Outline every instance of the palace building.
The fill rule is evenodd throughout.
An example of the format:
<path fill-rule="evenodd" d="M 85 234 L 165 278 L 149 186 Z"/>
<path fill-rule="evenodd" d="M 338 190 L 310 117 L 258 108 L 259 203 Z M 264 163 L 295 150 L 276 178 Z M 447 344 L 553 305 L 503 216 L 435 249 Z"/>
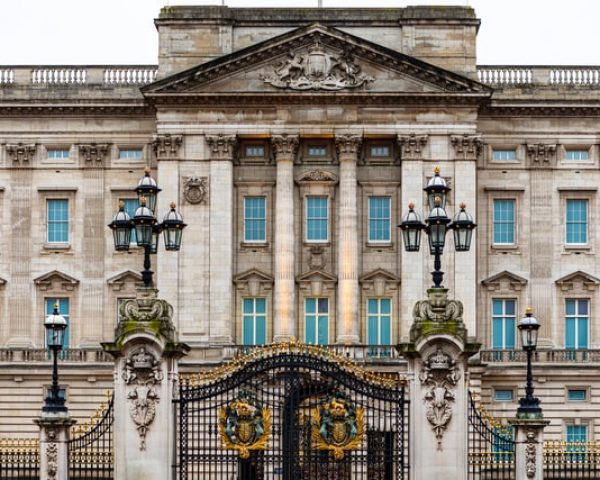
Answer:
<path fill-rule="evenodd" d="M 100 345 L 113 340 L 121 302 L 134 297 L 144 256 L 133 240 L 129 251 L 116 252 L 108 225 L 122 202 L 131 216 L 139 205 L 134 189 L 147 166 L 161 189 L 156 210 L 160 221 L 174 200 L 187 225 L 180 253 L 160 249 L 151 259 L 159 295 L 171 304 L 179 339 L 192 348 L 180 364 L 181 371 L 213 367 L 242 352 L 245 346 L 293 340 L 324 345 L 377 371 L 407 373 L 407 363 L 396 345 L 408 339 L 415 303 L 426 297 L 433 261 L 425 244 L 419 253 L 405 251 L 398 226 L 412 201 L 422 219 L 430 212 L 424 189 L 437 167 L 451 189 L 446 208 L 449 218 L 459 213 L 462 201 L 478 225 L 469 252 L 456 252 L 448 245 L 442 257 L 445 288 L 464 305 L 463 318 L 470 338 L 483 346 L 470 361 L 470 386 L 490 413 L 501 420 L 514 415 L 525 384 L 525 359 L 515 327 L 529 305 L 542 325 L 534 373 L 535 387 L 550 425 L 545 432 L 550 439 L 593 439 L 600 435 L 599 406 L 600 323 L 592 320 L 600 305 L 600 197 L 600 67 L 481 66 L 476 61 L 476 41 L 481 22 L 470 7 L 411 7 L 392 9 L 281 9 L 176 6 L 163 8 L 155 22 L 159 38 L 158 65 L 0 67 L 0 435 L 31 435 L 38 431 L 33 422 L 50 382 L 51 363 L 44 341 L 44 320 L 56 301 L 68 324 L 68 348 L 60 354 L 61 381 L 71 414 L 82 420 L 97 408 L 113 381 L 113 362 Z"/>

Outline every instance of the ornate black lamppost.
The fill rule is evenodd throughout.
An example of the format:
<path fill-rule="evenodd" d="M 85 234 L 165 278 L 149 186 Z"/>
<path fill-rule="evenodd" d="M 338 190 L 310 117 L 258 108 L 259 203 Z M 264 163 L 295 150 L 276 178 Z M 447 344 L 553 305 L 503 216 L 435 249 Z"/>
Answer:
<path fill-rule="evenodd" d="M 134 190 L 138 195 L 139 205 L 132 219 L 125 211 L 123 201 L 119 205 L 119 210 L 109 225 L 113 233 L 114 244 L 117 251 L 128 251 L 130 246 L 131 230 L 135 228 L 137 245 L 144 248 L 144 269 L 141 273 L 143 281 L 145 287 L 152 287 L 153 283 L 150 256 L 157 253 L 160 233 L 164 233 L 165 250 L 170 251 L 178 251 L 181 245 L 182 231 L 186 226 L 181 216 L 175 209 L 175 203 L 171 203 L 171 210 L 164 216 L 162 224 L 158 222 L 153 212 L 156 206 L 157 195 L 161 190 L 157 185 L 155 180 L 150 176 L 150 169 L 146 168 L 144 177 L 139 181 L 137 186 Z"/>
<path fill-rule="evenodd" d="M 519 406 L 517 410 L 517 418 L 523 418 L 540 417 L 542 413 L 539 399 L 533 396 L 534 390 L 532 372 L 532 355 L 537 346 L 538 332 L 540 325 L 535 317 L 533 317 L 531 308 L 527 308 L 525 317 L 522 318 L 518 326 L 521 337 L 522 346 L 527 355 L 527 380 L 525 392 L 525 397 L 519 399 Z"/>
<path fill-rule="evenodd" d="M 427 192 L 430 211 L 425 224 L 414 210 L 414 204 L 409 204 L 409 212 L 404 216 L 403 220 L 399 226 L 402 230 L 406 252 L 419 251 L 420 245 L 421 231 L 424 230 L 428 237 L 430 253 L 434 256 L 434 270 L 432 274 L 434 288 L 442 288 L 443 277 L 444 273 L 441 269 L 441 257 L 445 243 L 445 236 L 449 229 L 454 231 L 455 251 L 469 251 L 471 243 L 473 230 L 476 226 L 471 216 L 465 210 L 465 204 L 460 205 L 460 210 L 451 222 L 445 211 L 446 201 L 446 194 L 451 190 L 444 179 L 439 175 L 440 169 L 436 167 L 434 176 L 423 191 Z"/>
<path fill-rule="evenodd" d="M 55 302 L 53 313 L 45 319 L 44 326 L 46 330 L 46 340 L 47 346 L 53 351 L 53 363 L 52 384 L 45 401 L 42 411 L 55 413 L 60 412 L 66 412 L 65 399 L 60 396 L 60 391 L 58 381 L 58 352 L 63 349 L 64 334 L 67 327 L 67 323 L 64 317 L 59 314 L 58 309 L 59 305 Z"/>

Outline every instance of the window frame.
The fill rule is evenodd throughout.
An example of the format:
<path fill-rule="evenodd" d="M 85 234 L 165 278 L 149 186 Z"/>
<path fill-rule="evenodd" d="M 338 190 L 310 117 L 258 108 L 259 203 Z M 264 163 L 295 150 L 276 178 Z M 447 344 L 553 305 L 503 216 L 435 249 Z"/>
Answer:
<path fill-rule="evenodd" d="M 135 212 L 139 206 L 139 201 L 137 197 L 120 197 L 119 202 L 123 201 L 125 210 L 130 216 L 133 219 Z M 137 247 L 137 240 L 135 227 L 132 227 L 131 231 L 130 240 L 130 247 Z M 133 201 L 137 202 L 137 206 L 135 208 L 133 212 L 127 210 L 127 201 Z"/>
<path fill-rule="evenodd" d="M 581 403 L 588 402 L 590 395 L 589 387 L 569 386 L 565 386 L 565 400 L 568 402 Z M 584 398 L 580 399 L 575 399 L 570 397 L 570 392 L 584 392 Z"/>
<path fill-rule="evenodd" d="M 71 238 L 71 217 L 72 219 L 71 210 L 71 198 L 68 196 L 45 197 L 45 244 L 53 248 L 63 246 L 70 246 Z M 50 206 L 51 202 L 66 202 L 66 214 L 67 219 L 59 221 L 50 220 Z M 65 241 L 50 241 L 50 226 L 58 223 L 62 224 L 66 223 L 66 233 L 67 237 Z"/>
<path fill-rule="evenodd" d="M 65 148 L 59 147 L 46 147 L 46 159 L 52 161 L 59 161 L 70 160 L 71 158 L 71 148 L 69 147 Z M 66 152 L 66 156 L 51 156 L 52 151 L 53 152 Z"/>
<path fill-rule="evenodd" d="M 566 247 L 577 248 L 586 247 L 590 245 L 590 213 L 591 202 L 588 197 L 583 197 L 565 196 L 564 206 L 565 210 L 564 215 L 564 243 Z M 568 237 L 569 223 L 568 219 L 569 211 L 569 202 L 585 202 L 586 206 L 585 233 L 585 242 L 569 242 Z M 576 222 L 569 222 L 572 224 L 581 224 L 582 222 L 574 223 Z"/>
<path fill-rule="evenodd" d="M 588 163 L 592 160 L 591 155 L 590 148 L 581 147 L 581 148 L 574 146 L 564 147 L 564 153 L 563 160 L 568 163 L 575 163 L 577 162 Z M 585 153 L 587 157 L 585 158 L 569 158 L 569 154 L 576 153 L 576 152 L 581 153 Z"/>
<path fill-rule="evenodd" d="M 495 147 L 491 146 L 490 160 L 493 162 L 500 162 L 498 163 L 505 162 L 510 163 L 519 161 L 518 156 L 518 147 Z M 495 158 L 495 153 L 507 153 L 512 151 L 514 154 L 514 158 Z"/>
<path fill-rule="evenodd" d="M 241 301 L 241 344 L 245 346 L 251 346 L 264 345 L 268 343 L 268 298 L 265 296 L 242 296 Z M 257 341 L 258 319 L 259 317 L 264 319 L 264 343 L 258 343 Z M 246 343 L 245 338 L 246 324 L 246 320 L 249 316 L 251 318 L 252 326 L 252 343 Z M 257 300 L 261 300 L 264 301 L 264 313 L 258 313 L 256 306 Z M 245 306 L 246 300 L 251 300 L 253 308 L 251 313 L 245 313 Z"/>
<path fill-rule="evenodd" d="M 323 296 L 315 296 L 311 295 L 304 297 L 303 301 L 304 309 L 303 307 L 304 327 L 304 340 L 306 344 L 317 345 L 331 345 L 331 302 L 329 297 Z M 325 321 L 326 327 L 327 339 L 326 343 L 319 343 L 319 327 L 321 323 L 320 317 L 326 317 Z M 308 324 L 309 326 L 308 317 L 313 315 L 315 318 L 314 332 L 315 336 L 315 343 L 309 341 L 308 334 Z M 319 313 L 319 300 L 326 300 L 327 304 L 327 313 Z M 308 313 L 307 309 L 309 300 L 315 300 L 315 312 Z"/>
<path fill-rule="evenodd" d="M 381 346 L 388 346 L 392 344 L 393 334 L 393 298 L 388 296 L 384 296 L 380 297 L 367 297 L 366 302 L 367 336 L 366 340 L 368 345 Z M 388 317 L 389 327 L 389 343 L 382 343 L 381 339 L 382 337 L 382 320 L 384 317 Z M 378 342 L 373 344 L 370 340 L 371 334 L 370 325 L 371 325 L 370 318 L 375 316 L 378 329 L 377 334 Z M 369 312 L 369 302 L 373 300 L 377 301 L 377 313 L 373 314 Z M 381 304 L 381 300 L 387 300 L 389 303 L 389 313 L 382 313 Z"/>
<path fill-rule="evenodd" d="M 518 216 L 517 209 L 517 197 L 502 197 L 504 196 L 496 197 L 496 196 L 492 198 L 492 219 L 491 223 L 492 229 L 491 235 L 492 237 L 492 246 L 503 248 L 517 245 L 518 232 L 517 229 L 518 222 L 517 221 Z M 512 201 L 513 208 L 512 215 L 513 215 L 512 226 L 512 230 L 513 242 L 496 242 L 496 202 L 507 202 Z M 508 222 L 502 222 L 501 225 L 508 224 Z"/>
<path fill-rule="evenodd" d="M 492 350 L 499 351 L 513 350 L 517 348 L 518 343 L 517 326 L 518 298 L 512 297 L 491 297 L 491 305 L 490 316 L 491 320 L 491 329 L 490 342 Z M 502 320 L 502 347 L 495 347 L 494 326 L 494 319 L 497 317 Z M 514 335 L 513 342 L 513 346 L 509 348 L 506 345 L 506 320 L 509 318 L 513 318 L 514 323 L 513 328 Z M 506 302 L 513 301 L 514 303 L 514 316 L 512 317 L 506 314 Z M 494 301 L 498 301 L 502 302 L 502 312 L 499 316 L 494 314 Z"/>
<path fill-rule="evenodd" d="M 506 388 L 502 387 L 494 387 L 493 390 L 493 402 L 498 403 L 508 403 L 515 402 L 515 388 L 511 387 Z M 499 392 L 510 392 L 510 399 L 502 399 L 498 398 L 497 393 Z"/>
<path fill-rule="evenodd" d="M 71 321 L 72 314 L 71 303 L 71 297 L 67 296 L 44 296 L 43 299 L 44 321 L 48 315 L 52 314 L 55 303 L 58 301 L 59 305 L 59 314 L 64 317 L 67 323 L 67 326 L 64 333 L 63 346 L 63 351 L 70 348 L 72 334 L 71 329 L 72 328 Z M 65 300 L 68 306 L 67 313 L 62 312 L 61 308 L 64 304 Z M 44 331 L 44 348 L 48 348 L 46 334 Z"/>
<path fill-rule="evenodd" d="M 143 146 L 118 146 L 117 157 L 118 160 L 124 162 L 138 162 L 144 160 L 146 156 L 145 154 L 145 150 Z M 140 152 L 140 156 L 122 156 L 122 152 Z"/>
<path fill-rule="evenodd" d="M 392 199 L 391 195 L 378 195 L 370 194 L 367 198 L 367 244 L 381 244 L 388 245 L 392 243 L 392 214 L 393 216 L 392 207 Z M 381 240 L 371 239 L 371 199 L 382 199 L 384 198 L 388 201 L 387 207 L 388 215 L 387 219 L 383 218 L 384 217 L 373 219 L 379 221 L 383 221 L 387 220 L 388 224 L 387 235 L 388 239 Z"/>
<path fill-rule="evenodd" d="M 242 232 L 243 244 L 267 244 L 267 234 L 268 226 L 267 228 L 268 208 L 268 200 L 266 195 L 243 195 L 242 199 L 243 211 Z M 264 215 L 262 219 L 264 223 L 263 228 L 263 239 L 258 240 L 254 239 L 248 239 L 247 236 L 247 228 L 246 228 L 248 220 L 255 221 L 260 221 L 260 218 L 247 219 L 247 209 L 246 200 L 251 198 L 255 199 L 259 198 L 263 200 L 263 207 Z"/>
<path fill-rule="evenodd" d="M 587 297 L 569 297 L 564 299 L 564 341 L 565 349 L 570 350 L 586 350 L 590 348 L 591 324 L 592 313 L 591 310 L 591 298 Z M 587 345 L 583 347 L 579 345 L 579 329 L 577 320 L 585 316 L 579 314 L 579 301 L 586 301 L 587 303 L 586 328 L 586 335 Z M 572 317 L 575 321 L 575 329 L 574 333 L 575 343 L 576 347 L 567 347 L 567 340 L 568 330 L 567 323 L 568 317 Z M 575 313 L 571 315 L 567 315 L 567 304 L 570 300 L 575 302 Z"/>
<path fill-rule="evenodd" d="M 309 194 L 305 196 L 304 207 L 304 229 L 305 227 L 304 242 L 312 244 L 326 244 L 330 242 L 330 232 L 331 228 L 330 221 L 331 214 L 330 203 L 330 195 L 314 194 Z M 327 216 L 325 217 L 326 225 L 326 234 L 327 234 L 325 239 L 309 239 L 309 200 L 314 198 L 321 198 L 326 200 L 326 206 Z M 313 220 L 318 220 L 322 221 L 324 218 L 313 218 Z"/>

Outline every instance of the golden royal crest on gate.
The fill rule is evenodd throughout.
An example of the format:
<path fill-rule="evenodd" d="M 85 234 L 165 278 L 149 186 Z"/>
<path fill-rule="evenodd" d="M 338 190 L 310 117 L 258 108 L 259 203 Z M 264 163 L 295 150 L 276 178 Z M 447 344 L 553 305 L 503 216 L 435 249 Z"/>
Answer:
<path fill-rule="evenodd" d="M 242 393 L 240 396 L 221 409 L 219 417 L 219 430 L 222 441 L 225 448 L 238 451 L 241 459 L 249 459 L 252 450 L 266 450 L 268 438 L 271 425 L 271 415 L 268 408 L 263 408 L 258 401 L 247 393 Z"/>
<path fill-rule="evenodd" d="M 322 450 L 329 450 L 335 460 L 343 460 L 346 451 L 355 450 L 359 448 L 362 442 L 364 434 L 364 412 L 362 408 L 357 408 L 347 399 L 343 395 L 338 393 L 330 397 L 312 412 L 312 438 L 315 448 Z"/>

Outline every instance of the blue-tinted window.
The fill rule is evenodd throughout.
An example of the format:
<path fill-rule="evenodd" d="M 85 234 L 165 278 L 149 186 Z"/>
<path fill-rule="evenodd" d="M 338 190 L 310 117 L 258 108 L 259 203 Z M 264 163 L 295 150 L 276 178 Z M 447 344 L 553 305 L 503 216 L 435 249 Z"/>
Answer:
<path fill-rule="evenodd" d="M 368 198 L 368 242 L 391 242 L 391 197 L 387 196 L 372 196 Z"/>
<path fill-rule="evenodd" d="M 588 200 L 584 199 L 568 199 L 566 206 L 566 244 L 587 244 L 588 226 Z"/>
<path fill-rule="evenodd" d="M 492 159 L 498 161 L 512 161 L 517 160 L 516 149 L 494 149 L 492 153 Z"/>
<path fill-rule="evenodd" d="M 587 436 L 587 425 L 567 425 L 566 439 L 567 443 L 567 450 L 569 454 L 566 459 L 567 461 L 576 462 L 581 462 L 585 459 Z"/>
<path fill-rule="evenodd" d="M 245 147 L 245 156 L 248 157 L 264 157 L 265 155 L 265 149 L 263 145 L 249 145 Z"/>
<path fill-rule="evenodd" d="M 565 346 L 568 349 L 584 349 L 588 348 L 589 314 L 589 299 L 567 299 L 565 302 L 565 333 L 566 331 Z"/>
<path fill-rule="evenodd" d="M 327 147 L 324 145 L 313 145 L 308 147 L 308 154 L 309 156 L 313 156 L 322 157 L 327 155 Z"/>
<path fill-rule="evenodd" d="M 305 301 L 305 343 L 312 344 L 327 345 L 329 342 L 329 303 L 328 298 L 307 298 Z"/>
<path fill-rule="evenodd" d="M 66 199 L 47 199 L 47 243 L 69 243 L 69 201 Z"/>
<path fill-rule="evenodd" d="M 516 327 L 516 300 L 512 299 L 492 299 L 492 348 L 497 349 L 515 349 Z"/>
<path fill-rule="evenodd" d="M 306 241 L 323 242 L 328 241 L 328 197 L 324 196 L 309 196 L 306 200 Z"/>
<path fill-rule="evenodd" d="M 368 345 L 389 345 L 392 343 L 391 334 L 391 298 L 371 298 L 367 300 L 367 321 Z"/>
<path fill-rule="evenodd" d="M 132 219 L 135 215 L 136 210 L 139 206 L 139 202 L 137 198 L 125 198 L 120 200 L 124 202 L 124 210 Z M 137 244 L 136 236 L 136 232 L 135 228 L 131 228 L 130 244 Z"/>
<path fill-rule="evenodd" d="M 64 335 L 63 348 L 68 348 L 70 341 L 69 337 L 70 331 L 70 307 L 68 298 L 45 298 L 45 308 L 46 316 L 52 314 L 54 311 L 54 305 L 58 302 L 58 311 L 60 315 L 64 317 L 67 323 L 67 327 L 65 330 Z"/>
<path fill-rule="evenodd" d="M 68 149 L 48 149 L 47 152 L 47 158 L 50 159 L 58 159 L 56 160 L 64 159 L 68 159 L 70 156 L 70 150 Z"/>
<path fill-rule="evenodd" d="M 589 160 L 589 150 L 585 149 L 581 150 L 577 150 L 573 149 L 575 150 L 566 150 L 565 155 L 565 160 L 578 161 L 582 161 Z"/>
<path fill-rule="evenodd" d="M 266 343 L 266 298 L 243 298 L 243 345 L 261 345 Z"/>
<path fill-rule="evenodd" d="M 255 197 L 244 197 L 244 242 L 266 242 L 266 198 L 263 196 L 257 196 Z"/>
<path fill-rule="evenodd" d="M 501 402 L 508 402 L 513 401 L 513 390 L 509 389 L 498 389 L 494 390 L 494 401 Z"/>
<path fill-rule="evenodd" d="M 372 157 L 389 157 L 390 155 L 390 151 L 389 146 L 385 145 L 373 145 L 375 146 L 371 146 L 370 152 Z"/>
<path fill-rule="evenodd" d="M 515 244 L 515 199 L 494 199 L 493 206 L 493 244 Z"/>
<path fill-rule="evenodd" d="M 119 158 L 122 159 L 138 160 L 143 158 L 143 150 L 141 149 L 120 149 L 119 152 Z"/>
<path fill-rule="evenodd" d="M 569 401 L 585 401 L 587 397 L 587 390 L 583 389 L 569 389 L 568 392 L 567 397 Z"/>

